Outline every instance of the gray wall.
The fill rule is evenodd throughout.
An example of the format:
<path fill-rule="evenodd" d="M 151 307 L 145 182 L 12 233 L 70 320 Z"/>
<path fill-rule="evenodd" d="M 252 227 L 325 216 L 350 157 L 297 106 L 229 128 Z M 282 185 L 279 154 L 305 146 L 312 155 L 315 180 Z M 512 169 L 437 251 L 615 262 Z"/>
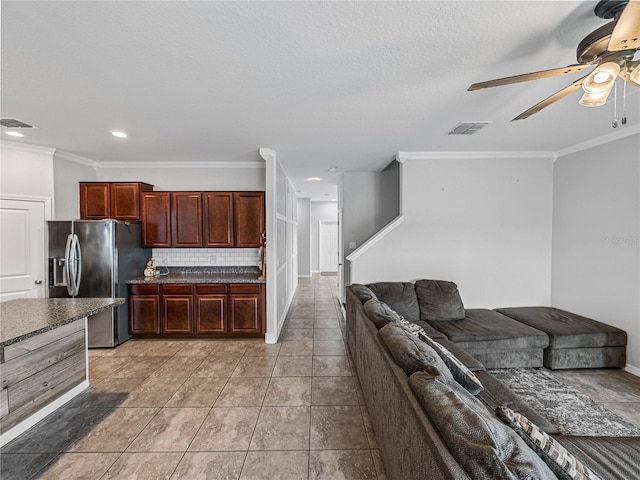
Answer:
<path fill-rule="evenodd" d="M 94 167 L 66 159 L 64 154 L 56 152 L 53 157 L 53 171 L 55 203 L 55 218 L 59 220 L 69 220 L 79 218 L 79 189 L 78 182 L 87 181 L 96 181 L 96 171 Z"/>
<path fill-rule="evenodd" d="M 394 160 L 378 175 L 378 180 L 376 200 L 377 209 L 376 212 L 377 230 L 379 230 L 396 218 L 400 213 L 400 163 Z"/>
<path fill-rule="evenodd" d="M 559 158 L 554 165 L 553 245 L 552 256 L 552 305 L 609 323 L 627 331 L 628 337 L 627 363 L 640 372 L 640 134 L 629 137 Z"/>
<path fill-rule="evenodd" d="M 298 277 L 307 277 L 311 276 L 311 200 L 308 198 L 299 198 L 297 201 L 297 224 L 298 246 Z"/>

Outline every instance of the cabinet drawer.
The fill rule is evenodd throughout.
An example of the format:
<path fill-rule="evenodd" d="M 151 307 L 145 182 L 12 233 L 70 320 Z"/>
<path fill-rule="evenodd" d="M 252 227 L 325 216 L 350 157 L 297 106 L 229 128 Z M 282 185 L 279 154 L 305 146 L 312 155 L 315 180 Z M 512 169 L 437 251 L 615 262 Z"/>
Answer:
<path fill-rule="evenodd" d="M 233 294 L 235 293 L 260 294 L 260 288 L 261 284 L 229 284 L 229 293 Z"/>
<path fill-rule="evenodd" d="M 156 284 L 135 284 L 129 286 L 129 290 L 130 294 L 136 295 L 150 295 L 159 294 L 160 285 Z"/>
<path fill-rule="evenodd" d="M 225 294 L 227 291 L 227 284 L 195 284 L 195 290 L 196 294 Z"/>
<path fill-rule="evenodd" d="M 185 294 L 189 295 L 192 294 L 192 284 L 166 284 L 162 286 L 162 294 L 165 295 L 170 294 L 168 295 L 175 294 L 173 295 L 180 294 Z"/>

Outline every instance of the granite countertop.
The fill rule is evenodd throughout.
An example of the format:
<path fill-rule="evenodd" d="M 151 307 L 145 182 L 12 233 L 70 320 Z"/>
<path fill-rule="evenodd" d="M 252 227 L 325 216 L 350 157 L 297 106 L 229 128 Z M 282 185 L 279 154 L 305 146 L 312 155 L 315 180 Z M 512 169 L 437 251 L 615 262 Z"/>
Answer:
<path fill-rule="evenodd" d="M 158 267 L 161 275 L 153 277 L 137 277 L 126 282 L 129 284 L 167 284 L 226 283 L 265 283 L 265 280 L 258 279 L 261 271 L 256 267 Z"/>
<path fill-rule="evenodd" d="M 4 348 L 9 345 L 82 318 L 96 314 L 125 302 L 125 298 L 38 298 L 34 299 L 18 299 L 0 303 L 0 348 Z"/>

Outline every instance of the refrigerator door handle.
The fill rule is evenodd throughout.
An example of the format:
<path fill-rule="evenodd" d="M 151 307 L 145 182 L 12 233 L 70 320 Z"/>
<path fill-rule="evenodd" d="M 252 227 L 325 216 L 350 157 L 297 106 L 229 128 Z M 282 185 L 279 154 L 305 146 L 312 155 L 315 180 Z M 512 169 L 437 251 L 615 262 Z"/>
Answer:
<path fill-rule="evenodd" d="M 64 261 L 64 270 L 66 278 L 66 283 L 67 291 L 70 296 L 73 296 L 73 277 L 71 257 L 71 246 L 73 238 L 73 234 L 68 234 L 65 248 Z"/>
<path fill-rule="evenodd" d="M 82 256 L 81 252 L 80 243 L 77 235 L 74 234 L 74 240 L 73 245 L 75 261 L 74 270 L 74 296 L 78 295 L 81 282 L 82 268 Z"/>
<path fill-rule="evenodd" d="M 82 261 L 80 245 L 76 234 L 70 234 L 67 239 L 67 243 L 65 251 L 65 261 L 67 273 L 67 287 L 68 293 L 73 297 L 78 295 L 82 270 Z"/>

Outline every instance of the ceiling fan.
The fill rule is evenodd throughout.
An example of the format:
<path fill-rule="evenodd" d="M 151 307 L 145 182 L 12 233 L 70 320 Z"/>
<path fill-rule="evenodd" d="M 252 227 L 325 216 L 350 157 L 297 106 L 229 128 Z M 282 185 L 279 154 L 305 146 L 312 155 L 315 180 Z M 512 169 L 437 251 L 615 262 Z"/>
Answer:
<path fill-rule="evenodd" d="M 600 18 L 613 20 L 592 32 L 581 41 L 577 48 L 577 63 L 564 67 L 512 76 L 473 84 L 467 89 L 470 91 L 551 77 L 580 71 L 596 64 L 596 69 L 517 116 L 511 121 L 525 119 L 580 88 L 584 91 L 579 103 L 585 106 L 600 106 L 605 104 L 618 76 L 628 83 L 640 87 L 640 60 L 634 60 L 635 53 L 640 50 L 640 0 L 602 0 L 595 6 L 594 13 Z"/>

